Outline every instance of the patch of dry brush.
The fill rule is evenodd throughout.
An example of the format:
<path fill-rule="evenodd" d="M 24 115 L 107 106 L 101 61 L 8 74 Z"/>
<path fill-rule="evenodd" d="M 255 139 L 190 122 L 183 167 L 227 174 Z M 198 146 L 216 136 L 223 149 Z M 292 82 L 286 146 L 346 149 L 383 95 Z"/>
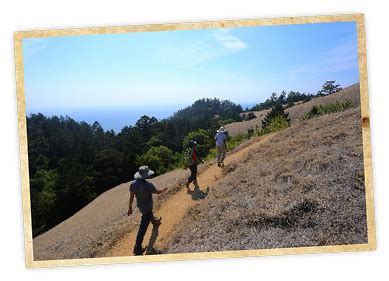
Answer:
<path fill-rule="evenodd" d="M 232 167 L 226 167 L 224 172 L 226 176 L 218 182 L 204 201 L 192 209 L 178 227 L 174 236 L 162 252 L 167 253 L 178 253 L 271 248 L 367 243 L 367 234 L 362 141 L 360 115 L 360 107 L 341 112 L 295 123 L 289 128 L 279 133 L 271 140 Z"/>

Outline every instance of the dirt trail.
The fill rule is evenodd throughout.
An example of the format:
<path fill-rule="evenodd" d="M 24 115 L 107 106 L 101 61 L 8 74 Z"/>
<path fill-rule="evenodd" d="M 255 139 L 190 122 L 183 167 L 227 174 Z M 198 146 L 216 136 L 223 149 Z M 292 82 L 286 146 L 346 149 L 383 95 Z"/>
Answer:
<path fill-rule="evenodd" d="M 154 212 L 157 217 L 162 217 L 162 223 L 158 230 L 158 234 L 154 246 L 155 249 L 161 249 L 165 243 L 169 240 L 172 235 L 171 234 L 174 230 L 176 225 L 181 221 L 191 207 L 202 202 L 199 197 L 204 196 L 207 189 L 211 189 L 222 176 L 222 170 L 215 163 L 198 175 L 198 183 L 201 190 L 193 191 L 193 184 L 190 185 L 192 192 L 188 193 L 185 187 L 174 195 L 157 210 Z M 138 228 L 137 226 L 120 239 L 107 251 L 99 256 L 103 257 L 112 257 L 133 255 L 132 253 Z M 275 134 L 273 134 L 262 137 L 250 145 L 230 154 L 227 154 L 225 161 L 225 166 L 238 161 L 242 159 L 247 153 L 261 145 L 275 136 Z M 150 224 L 143 243 L 144 246 L 149 243 L 152 232 L 152 227 Z"/>

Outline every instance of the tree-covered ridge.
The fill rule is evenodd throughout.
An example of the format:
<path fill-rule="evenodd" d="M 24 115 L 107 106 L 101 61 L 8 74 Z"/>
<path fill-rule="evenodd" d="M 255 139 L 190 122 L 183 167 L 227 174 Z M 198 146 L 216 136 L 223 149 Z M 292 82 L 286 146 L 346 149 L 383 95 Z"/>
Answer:
<path fill-rule="evenodd" d="M 250 111 L 260 111 L 266 109 L 270 109 L 278 104 L 287 105 L 288 107 L 292 106 L 296 102 L 306 102 L 310 100 L 315 97 L 333 94 L 342 90 L 339 84 L 335 84 L 336 82 L 335 80 L 331 80 L 325 82 L 322 87 L 322 89 L 318 91 L 316 95 L 309 93 L 301 93 L 298 91 L 291 91 L 287 93 L 283 90 L 279 96 L 276 92 L 272 93 L 270 97 L 263 102 L 256 105 L 252 107 Z"/>
<path fill-rule="evenodd" d="M 260 111 L 265 109 L 269 109 L 276 105 L 277 104 L 286 104 L 290 106 L 292 106 L 294 102 L 298 102 L 301 101 L 305 102 L 311 100 L 315 95 L 308 93 L 309 94 L 292 91 L 291 90 L 288 94 L 284 91 L 279 95 L 274 92 L 272 94 L 266 101 L 258 104 L 251 109 L 253 111 Z"/>

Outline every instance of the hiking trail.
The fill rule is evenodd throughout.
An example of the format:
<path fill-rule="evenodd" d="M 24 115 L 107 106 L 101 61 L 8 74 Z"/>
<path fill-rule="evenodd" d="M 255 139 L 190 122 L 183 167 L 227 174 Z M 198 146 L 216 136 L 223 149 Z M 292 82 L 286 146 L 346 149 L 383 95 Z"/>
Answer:
<path fill-rule="evenodd" d="M 201 204 L 201 200 L 195 196 L 203 194 L 209 189 L 211 193 L 212 188 L 223 176 L 221 168 L 216 163 L 211 165 L 197 175 L 198 184 L 201 190 L 194 190 L 193 184 L 189 185 L 191 190 L 188 194 L 186 187 L 184 187 L 172 196 L 157 209 L 153 210 L 156 217 L 162 217 L 162 223 L 154 234 L 151 240 L 153 227 L 150 223 L 143 243 L 144 247 L 152 243 L 156 250 L 162 249 L 164 244 L 168 242 L 174 232 L 175 228 L 189 211 L 189 209 L 197 204 Z M 135 228 L 132 229 L 122 237 L 115 242 L 108 250 L 98 255 L 101 257 L 108 257 L 131 256 L 133 250 L 140 221 Z M 224 163 L 226 168 L 230 163 L 239 162 L 248 153 L 252 150 L 257 148 L 274 137 L 278 133 L 274 133 L 260 138 L 251 144 L 233 153 L 227 153 Z M 126 209 L 127 205 L 122 208 Z M 129 219 L 132 219 L 130 214 Z M 152 242 L 148 241 L 155 240 Z"/>

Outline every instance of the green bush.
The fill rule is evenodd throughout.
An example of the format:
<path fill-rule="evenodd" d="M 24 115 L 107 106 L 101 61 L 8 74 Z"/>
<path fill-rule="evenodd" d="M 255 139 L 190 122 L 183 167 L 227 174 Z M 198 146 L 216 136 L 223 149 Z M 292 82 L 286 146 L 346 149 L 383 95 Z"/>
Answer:
<path fill-rule="evenodd" d="M 210 134 L 210 133 L 202 129 L 198 129 L 197 131 L 193 131 L 189 133 L 188 134 L 184 139 L 183 142 L 183 151 L 185 151 L 188 147 L 190 141 L 193 140 L 197 142 L 197 150 L 200 155 L 201 158 L 204 158 L 209 154 L 210 150 L 214 145 L 213 137 Z"/>
<path fill-rule="evenodd" d="M 289 123 L 290 123 L 290 120 L 288 116 L 289 114 L 284 111 L 284 106 L 283 108 L 282 104 L 279 103 L 272 107 L 272 110 L 267 113 L 265 117 L 262 121 L 262 128 L 266 129 L 272 120 L 277 117 L 280 116 Z"/>
<path fill-rule="evenodd" d="M 267 134 L 281 130 L 289 126 L 289 121 L 287 118 L 287 117 L 279 115 L 271 119 L 267 126 L 258 131 L 257 132 L 257 133 L 259 136 Z"/>
<path fill-rule="evenodd" d="M 305 120 L 310 119 L 316 116 L 317 116 L 334 113 L 343 111 L 349 108 L 353 107 L 353 103 L 349 100 L 342 102 L 338 102 L 325 105 L 313 106 L 311 110 L 302 118 Z"/>
<path fill-rule="evenodd" d="M 138 157 L 137 162 L 138 166 L 145 165 L 149 166 L 153 170 L 159 175 L 165 173 L 170 170 L 172 170 L 177 167 L 177 163 L 179 158 L 177 154 L 165 146 L 160 146 L 156 147 L 152 147 L 145 153 Z"/>
<path fill-rule="evenodd" d="M 217 127 L 226 126 L 224 125 L 229 124 L 237 121 L 231 118 L 228 119 L 223 119 L 218 121 L 217 123 Z"/>

